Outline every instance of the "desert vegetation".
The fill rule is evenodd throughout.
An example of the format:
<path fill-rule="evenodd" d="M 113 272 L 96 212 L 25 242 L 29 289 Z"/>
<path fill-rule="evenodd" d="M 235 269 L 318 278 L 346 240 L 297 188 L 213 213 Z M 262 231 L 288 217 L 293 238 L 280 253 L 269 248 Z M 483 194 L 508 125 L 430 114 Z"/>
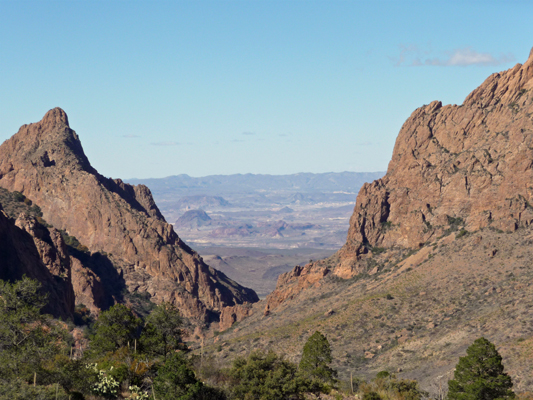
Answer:
<path fill-rule="evenodd" d="M 168 303 L 157 304 L 144 319 L 123 304 L 117 304 L 100 314 L 97 320 L 89 317 L 83 306 L 77 307 L 75 321 L 61 321 L 39 312 L 46 303 L 46 295 L 41 293 L 39 283 L 26 277 L 14 283 L 0 281 L 0 371 L 0 399 L 179 399 L 183 400 L 206 399 L 255 399 L 264 400 L 317 398 L 340 399 L 355 398 L 369 400 L 417 400 L 428 397 L 415 380 L 399 379 L 389 371 L 381 371 L 372 379 L 367 381 L 356 377 L 344 382 L 337 379 L 337 372 L 332 366 L 333 361 L 330 342 L 319 330 L 309 337 L 303 347 L 299 366 L 273 351 L 253 350 L 246 356 L 237 356 L 231 363 L 223 364 L 213 356 L 208 357 L 192 355 L 183 339 L 183 320 L 176 308 Z M 484 338 L 480 338 L 469 347 L 465 357 L 460 358 L 449 386 L 448 399 L 494 399 L 514 398 L 512 378 L 504 372 L 501 357 L 493 344 Z"/>

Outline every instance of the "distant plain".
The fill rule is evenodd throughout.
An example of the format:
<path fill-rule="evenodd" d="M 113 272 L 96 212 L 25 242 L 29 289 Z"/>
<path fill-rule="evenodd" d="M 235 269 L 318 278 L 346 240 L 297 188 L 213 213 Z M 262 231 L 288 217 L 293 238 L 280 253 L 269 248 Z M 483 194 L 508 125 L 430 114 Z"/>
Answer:
<path fill-rule="evenodd" d="M 200 254 L 209 265 L 220 270 L 236 281 L 255 290 L 263 298 L 274 289 L 279 274 L 291 270 L 294 266 L 330 256 L 345 243 L 349 220 L 353 210 L 358 191 L 365 182 L 370 182 L 383 176 L 384 172 L 361 173 L 351 172 L 317 174 L 305 173 L 289 175 L 223 175 L 194 178 L 187 175 L 180 175 L 157 179 L 129 179 L 130 184 L 146 184 L 151 190 L 159 209 L 181 238 Z"/>

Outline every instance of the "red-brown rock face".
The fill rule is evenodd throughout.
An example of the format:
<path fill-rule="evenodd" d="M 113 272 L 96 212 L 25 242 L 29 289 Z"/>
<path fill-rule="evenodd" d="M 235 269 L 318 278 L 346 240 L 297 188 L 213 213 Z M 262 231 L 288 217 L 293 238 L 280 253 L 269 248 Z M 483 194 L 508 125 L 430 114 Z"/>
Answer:
<path fill-rule="evenodd" d="M 533 194 L 533 90 L 533 52 L 524 65 L 518 64 L 510 70 L 492 75 L 466 98 L 463 105 L 444 105 L 437 101 L 416 110 L 404 124 L 397 138 L 392 158 L 385 177 L 370 184 L 365 184 L 359 193 L 350 225 L 347 243 L 341 251 L 341 256 L 354 260 L 370 247 L 389 247 L 396 246 L 416 248 L 442 234 L 454 218 L 462 218 L 468 231 L 472 231 L 489 226 L 506 231 L 512 231 L 533 221 L 533 210 L 530 205 Z"/>
<path fill-rule="evenodd" d="M 63 110 L 56 108 L 48 112 L 40 122 L 22 126 L 19 132 L 0 146 L 0 186 L 12 191 L 19 191 L 41 207 L 44 219 L 49 223 L 75 237 L 93 253 L 88 261 L 94 265 L 103 265 L 107 273 L 85 274 L 77 263 L 73 271 L 73 281 L 78 298 L 97 308 L 101 290 L 99 280 L 108 281 L 109 275 L 114 281 L 113 286 L 120 291 L 120 284 L 132 291 L 149 292 L 155 302 L 171 301 L 181 309 L 183 315 L 206 321 L 216 319 L 223 307 L 259 300 L 252 290 L 244 288 L 205 264 L 199 256 L 181 241 L 171 226 L 165 222 L 153 200 L 149 189 L 142 185 L 134 186 L 100 176 L 91 166 L 83 151 L 79 138 L 69 126 L 67 116 Z"/>
<path fill-rule="evenodd" d="M 350 277 L 365 270 L 367 264 L 360 261 L 373 248 L 388 248 L 399 247 L 416 249 L 442 235 L 454 224 L 459 224 L 469 231 L 474 231 L 488 226 L 505 231 L 513 231 L 522 226 L 529 226 L 533 220 L 533 49 L 526 63 L 501 73 L 495 73 L 465 99 L 464 104 L 443 106 L 438 100 L 416 110 L 404 124 L 397 139 L 386 176 L 363 186 L 358 195 L 345 246 L 337 253 L 338 263 L 333 272 L 340 277 Z M 296 283 L 288 284 L 289 274 L 280 276 L 277 290 L 268 297 L 273 306 L 290 297 Z M 305 266 L 309 271 L 324 269 L 319 264 Z M 300 276 L 289 280 L 299 279 L 299 286 L 305 286 Z"/>

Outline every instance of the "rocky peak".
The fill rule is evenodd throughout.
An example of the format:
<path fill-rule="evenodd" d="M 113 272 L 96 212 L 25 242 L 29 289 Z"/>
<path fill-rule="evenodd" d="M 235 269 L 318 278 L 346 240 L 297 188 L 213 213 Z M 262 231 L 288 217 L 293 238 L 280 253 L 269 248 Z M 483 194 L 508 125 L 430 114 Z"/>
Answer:
<path fill-rule="evenodd" d="M 81 252 L 78 261 L 88 263 L 97 276 L 89 282 L 81 282 L 77 287 L 91 289 L 83 292 L 86 298 L 91 291 L 101 293 L 100 289 L 92 290 L 97 282 L 115 282 L 107 288 L 116 291 L 117 297 L 124 288 L 132 292 L 148 292 L 155 302 L 168 301 L 173 302 L 181 308 L 183 315 L 205 321 L 217 320 L 223 307 L 259 300 L 252 290 L 244 288 L 205 264 L 200 256 L 183 243 L 170 225 L 166 223 L 146 186 L 132 186 L 119 179 L 114 180 L 101 176 L 89 163 L 77 134 L 69 127 L 67 115 L 62 109 L 56 108 L 49 111 L 40 122 L 22 126 L 16 134 L 0 146 L 0 186 L 8 190 L 20 192 L 40 207 L 46 221 L 79 241 L 88 252 L 87 257 Z M 77 262 L 75 271 L 81 271 Z"/>
<path fill-rule="evenodd" d="M 85 171 L 92 174 L 96 174 L 84 152 L 80 141 L 76 133 L 69 127 L 68 118 L 65 112 L 59 108 L 54 108 L 46 113 L 45 117 L 39 122 L 21 126 L 17 135 L 5 141 L 2 145 L 4 157 L 0 166 L 0 178 L 21 165 L 30 165 L 35 168 L 34 173 L 35 175 L 44 173 L 47 168 L 54 167 L 67 173 L 77 170 Z"/>
<path fill-rule="evenodd" d="M 510 70 L 492 75 L 466 98 L 464 104 L 443 106 L 438 100 L 416 110 L 404 124 L 397 138 L 391 162 L 385 177 L 363 187 L 360 191 L 351 221 L 346 250 L 354 256 L 366 252 L 374 246 L 386 247 L 397 246 L 416 248 L 444 233 L 451 219 L 464 219 L 466 229 L 475 230 L 488 226 L 508 231 L 531 223 L 533 216 L 530 205 L 533 156 L 533 123 L 530 115 L 532 111 L 533 57 L 523 65 L 518 64 Z"/>
<path fill-rule="evenodd" d="M 53 132 L 57 128 L 63 126 L 69 127 L 68 117 L 65 111 L 58 107 L 50 110 L 46 113 L 41 122 L 42 127 L 45 132 Z"/>
<path fill-rule="evenodd" d="M 521 90 L 530 90 L 533 86 L 533 61 L 533 48 L 528 59 L 524 64 L 517 64 L 512 69 L 499 73 L 495 73 L 488 77 L 483 84 L 467 96 L 464 102 L 464 106 L 472 107 L 485 108 L 495 106 L 500 103 L 506 105 L 518 100 L 521 95 Z"/>

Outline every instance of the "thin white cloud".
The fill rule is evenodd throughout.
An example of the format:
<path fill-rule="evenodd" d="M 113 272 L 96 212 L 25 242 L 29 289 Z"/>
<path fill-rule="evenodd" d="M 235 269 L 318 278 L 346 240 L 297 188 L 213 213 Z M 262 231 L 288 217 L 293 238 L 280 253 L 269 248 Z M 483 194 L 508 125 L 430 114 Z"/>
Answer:
<path fill-rule="evenodd" d="M 503 64 L 514 61 L 514 57 L 512 54 L 502 55 L 495 57 L 489 53 L 481 53 L 477 52 L 468 46 L 467 48 L 455 50 L 451 55 L 449 59 L 446 61 L 446 65 L 456 66 L 479 65 L 498 65 Z"/>
<path fill-rule="evenodd" d="M 124 134 L 126 135 L 122 135 L 122 137 L 127 138 L 140 138 L 141 136 L 133 134 Z"/>
<path fill-rule="evenodd" d="M 422 50 L 415 45 L 406 46 L 400 45 L 400 55 L 397 57 L 389 57 L 396 67 L 404 65 L 413 66 L 469 66 L 473 65 L 482 66 L 495 66 L 508 63 L 515 60 L 514 56 L 510 53 L 506 54 L 501 54 L 497 56 L 486 52 L 477 52 L 471 47 L 460 48 L 452 51 L 448 51 L 446 57 L 429 57 L 430 51 Z"/>
<path fill-rule="evenodd" d="M 398 57 L 393 57 L 389 56 L 390 61 L 396 66 L 400 66 L 405 64 L 410 59 L 413 57 L 416 57 L 415 60 L 420 57 L 430 54 L 431 50 L 431 45 L 429 44 L 424 48 L 422 48 L 417 45 L 411 44 L 407 45 L 399 44 L 400 52 Z"/>
<path fill-rule="evenodd" d="M 162 141 L 160 142 L 154 142 L 150 143 L 151 145 L 158 146 L 176 146 L 181 145 L 181 143 L 172 141 Z"/>

